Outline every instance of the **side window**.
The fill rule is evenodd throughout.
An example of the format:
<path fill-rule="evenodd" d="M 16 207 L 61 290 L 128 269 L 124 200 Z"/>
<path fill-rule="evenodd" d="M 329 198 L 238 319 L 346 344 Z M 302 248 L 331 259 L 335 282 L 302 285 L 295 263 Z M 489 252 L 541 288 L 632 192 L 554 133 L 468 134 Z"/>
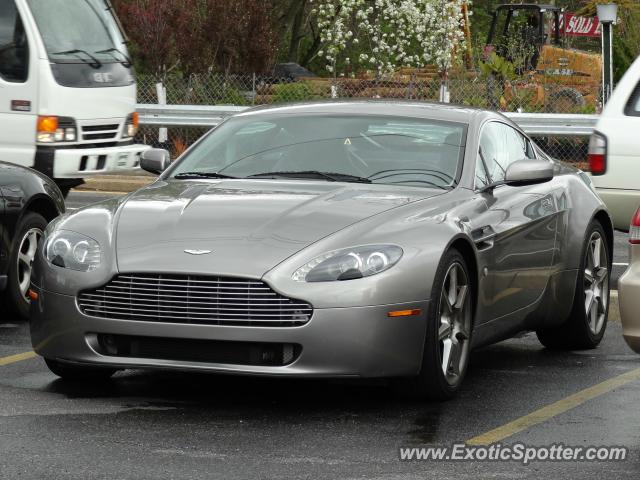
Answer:
<path fill-rule="evenodd" d="M 15 0 L 0 0 L 0 77 L 4 80 L 9 82 L 22 83 L 26 81 L 28 77 L 28 68 L 29 52 L 27 39 L 23 24 L 15 4 Z"/>
<path fill-rule="evenodd" d="M 625 109 L 625 114 L 628 116 L 640 116 L 640 81 L 635 88 L 631 96 Z"/>
<path fill-rule="evenodd" d="M 482 131 L 478 158 L 476 164 L 476 187 L 481 187 L 504 180 L 507 168 L 512 163 L 527 158 L 536 158 L 533 147 L 528 139 L 519 132 L 506 124 L 496 122 L 492 122 L 485 125 Z"/>

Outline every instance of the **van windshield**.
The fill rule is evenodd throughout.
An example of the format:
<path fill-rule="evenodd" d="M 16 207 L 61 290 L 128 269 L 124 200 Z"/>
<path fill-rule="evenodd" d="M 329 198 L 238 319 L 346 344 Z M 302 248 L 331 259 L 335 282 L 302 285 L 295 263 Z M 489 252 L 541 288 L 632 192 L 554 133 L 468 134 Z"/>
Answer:
<path fill-rule="evenodd" d="M 110 11 L 105 0 L 27 0 L 51 62 L 59 63 L 103 63 L 128 62 L 128 55 L 116 22 Z"/>

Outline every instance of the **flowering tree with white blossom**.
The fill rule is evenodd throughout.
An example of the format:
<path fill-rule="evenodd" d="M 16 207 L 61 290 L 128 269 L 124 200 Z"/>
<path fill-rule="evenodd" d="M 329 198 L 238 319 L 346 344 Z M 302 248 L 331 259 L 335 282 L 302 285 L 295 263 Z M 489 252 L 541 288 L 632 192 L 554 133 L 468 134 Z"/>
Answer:
<path fill-rule="evenodd" d="M 311 0 L 316 4 L 315 9 L 323 47 L 318 54 L 325 59 L 327 70 L 335 76 L 345 72 L 337 72 L 337 66 L 354 64 L 360 68 L 373 70 L 380 76 L 390 73 L 400 67 L 422 67 L 426 65 L 435 65 L 444 77 L 463 49 L 464 38 L 463 25 L 464 20 L 462 7 L 468 0 Z M 361 51 L 357 58 L 351 59 L 346 56 L 347 51 Z"/>

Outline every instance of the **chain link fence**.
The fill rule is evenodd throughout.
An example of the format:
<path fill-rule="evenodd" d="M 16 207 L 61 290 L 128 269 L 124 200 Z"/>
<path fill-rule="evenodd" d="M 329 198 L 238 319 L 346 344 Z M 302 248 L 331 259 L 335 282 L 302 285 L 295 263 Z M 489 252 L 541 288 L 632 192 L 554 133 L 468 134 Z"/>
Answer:
<path fill-rule="evenodd" d="M 426 101 L 441 101 L 508 112 L 595 113 L 600 110 L 599 102 L 601 87 L 599 83 L 590 83 L 583 78 L 570 83 L 565 77 L 532 75 L 514 80 L 499 80 L 495 77 L 480 75 L 473 72 L 462 72 L 443 81 L 435 71 L 428 69 L 403 69 L 391 79 L 361 78 L 328 78 L 312 77 L 295 79 L 254 75 L 223 75 L 212 73 L 186 77 L 172 76 L 164 78 L 160 86 L 154 78 L 142 76 L 138 79 L 138 102 L 153 104 L 162 103 L 182 105 L 239 105 L 248 106 L 328 99 L 400 99 Z M 139 140 L 147 144 L 168 149 L 175 156 L 180 154 L 207 130 L 200 128 L 172 128 L 159 137 L 159 129 L 144 127 L 141 131 Z M 558 137 L 536 138 L 543 149 L 556 158 L 584 166 L 588 142 L 586 137 Z"/>

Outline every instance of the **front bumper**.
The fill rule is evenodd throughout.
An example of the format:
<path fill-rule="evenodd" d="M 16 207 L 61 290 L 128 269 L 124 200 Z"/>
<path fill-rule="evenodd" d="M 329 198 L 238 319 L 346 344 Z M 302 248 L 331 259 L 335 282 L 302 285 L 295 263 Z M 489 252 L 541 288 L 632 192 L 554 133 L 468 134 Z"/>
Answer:
<path fill-rule="evenodd" d="M 68 362 L 125 368 L 162 368 L 199 370 L 229 373 L 276 376 L 329 377 L 353 376 L 360 377 L 387 377 L 416 375 L 420 371 L 425 335 L 428 301 L 407 304 L 345 308 L 316 309 L 309 323 L 298 327 L 243 327 L 146 322 L 97 318 L 81 314 L 74 297 L 50 292 L 31 286 L 40 296 L 31 306 L 31 336 L 35 352 L 44 357 Z M 185 339 L 236 342 L 255 342 L 296 344 L 302 348 L 293 363 L 281 366 L 214 363 L 199 361 L 113 356 L 102 354 L 95 347 L 95 337 L 100 334 L 165 339 Z M 401 309 L 421 309 L 423 313 L 416 316 L 389 318 L 387 312 Z"/>
<path fill-rule="evenodd" d="M 633 255 L 629 267 L 620 278 L 618 283 L 619 293 L 619 302 L 620 316 L 623 329 L 623 336 L 628 345 L 636 352 L 640 353 L 640 315 L 637 313 L 640 312 L 640 262 L 634 262 Z"/>
<path fill-rule="evenodd" d="M 38 147 L 36 152 L 35 169 L 53 178 L 59 179 L 80 178 L 101 173 L 134 170 L 138 168 L 140 163 L 140 155 L 150 147 L 139 144 L 126 145 L 98 148 L 72 148 Z"/>

